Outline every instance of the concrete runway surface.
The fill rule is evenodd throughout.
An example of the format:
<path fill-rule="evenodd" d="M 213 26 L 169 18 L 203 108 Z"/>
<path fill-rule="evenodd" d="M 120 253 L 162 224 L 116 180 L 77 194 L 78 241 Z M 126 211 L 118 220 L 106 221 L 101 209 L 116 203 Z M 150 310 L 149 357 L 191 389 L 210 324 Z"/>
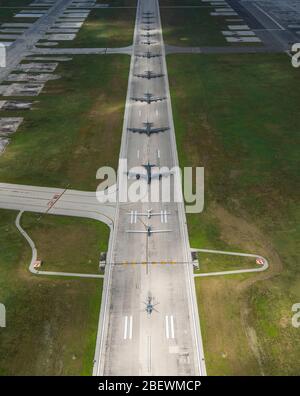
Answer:
<path fill-rule="evenodd" d="M 205 365 L 193 277 L 192 260 L 187 231 L 184 208 L 183 204 L 158 202 L 153 204 L 137 203 L 117 204 L 114 230 L 107 263 L 93 373 L 95 375 L 206 375 Z M 178 164 L 168 80 L 158 1 L 154 0 L 140 0 L 138 5 L 132 57 L 120 158 L 128 160 L 128 169 L 145 164 L 149 161 L 154 165 L 172 167 Z M 169 126 L 168 131 L 150 136 L 129 132 L 128 127 L 142 127 L 146 121 L 154 123 L 153 128 Z M 167 210 L 167 221 L 158 216 L 150 218 L 129 215 L 132 210 L 143 213 L 151 208 L 156 212 Z M 132 101 L 131 97 L 142 97 L 146 92 L 168 99 L 150 104 Z M 172 231 L 153 235 L 128 233 L 135 230 L 143 231 L 148 223 L 155 230 L 168 229 Z M 145 310 L 145 302 L 150 294 L 156 309 L 150 316 Z M 143 74 L 148 70 L 165 76 L 148 80 L 134 75 Z M 162 56 L 148 59 L 134 56 L 149 51 Z M 142 43 L 148 39 L 144 37 L 146 26 L 151 27 L 150 45 Z M 145 12 L 151 12 L 150 25 L 146 23 Z M 174 176 L 170 176 L 171 185 L 174 185 Z M 165 262 L 168 264 L 152 264 L 152 262 Z M 126 266 L 125 262 L 137 264 Z"/>

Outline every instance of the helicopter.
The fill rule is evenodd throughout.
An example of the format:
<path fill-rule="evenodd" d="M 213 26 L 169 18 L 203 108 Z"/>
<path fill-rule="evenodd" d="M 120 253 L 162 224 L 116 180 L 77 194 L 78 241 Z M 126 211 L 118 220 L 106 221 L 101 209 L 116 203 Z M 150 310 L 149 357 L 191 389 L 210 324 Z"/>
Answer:
<path fill-rule="evenodd" d="M 145 304 L 146 307 L 145 310 L 149 316 L 150 315 L 151 315 L 153 311 L 159 312 L 155 309 L 155 306 L 159 304 L 157 301 L 157 303 L 153 303 L 154 299 L 150 292 L 149 291 L 148 296 L 146 302 L 142 302 Z"/>

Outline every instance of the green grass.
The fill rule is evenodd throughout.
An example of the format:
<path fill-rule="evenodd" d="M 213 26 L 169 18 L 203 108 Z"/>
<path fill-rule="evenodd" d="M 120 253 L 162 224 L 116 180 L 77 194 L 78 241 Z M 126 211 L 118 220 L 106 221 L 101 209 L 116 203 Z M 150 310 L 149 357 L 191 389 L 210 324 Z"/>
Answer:
<path fill-rule="evenodd" d="M 29 5 L 32 1 L 30 0 L 0 0 L 0 7 L 20 7 Z M 1 10 L 1 14 L 3 11 L 4 10 Z"/>
<path fill-rule="evenodd" d="M 137 5 L 137 0 L 98 0 L 97 2 L 101 4 L 107 4 L 112 7 L 136 7 Z"/>
<path fill-rule="evenodd" d="M 215 18 L 217 17 L 210 16 L 211 8 L 206 8 L 186 9 L 182 8 L 176 9 L 167 9 L 161 8 L 161 16 L 165 43 L 170 45 L 187 46 L 222 46 L 228 44 L 222 35 L 221 30 L 225 30 L 226 25 L 225 18 L 221 17 Z"/>
<path fill-rule="evenodd" d="M 112 47 L 123 47 L 132 45 L 135 21 L 136 9 L 96 9 L 91 11 L 91 12 L 84 24 L 73 41 L 63 41 L 60 43 L 60 47 L 102 48 Z"/>
<path fill-rule="evenodd" d="M 14 15 L 23 10 L 21 9 L 23 8 L 11 8 L 13 7 L 5 8 L 1 8 L 1 3 L 0 5 L 0 22 L 3 23 L 9 22 L 20 23 L 32 23 L 36 21 L 36 18 L 14 18 Z M 5 33 L 0 33 L 3 34 Z"/>
<path fill-rule="evenodd" d="M 38 102 L 32 111 L 14 112 L 9 112 L 9 116 L 24 116 L 24 121 L 14 136 L 4 155 L 0 156 L 0 178 L 1 182 L 48 186 L 64 187 L 69 184 L 72 189 L 95 190 L 97 186 L 96 173 L 97 169 L 102 166 L 111 166 L 116 168 L 120 145 L 130 57 L 125 56 L 111 55 L 109 56 L 75 56 L 71 62 L 61 62 L 55 73 L 60 75 L 61 79 L 47 82 L 44 90 L 39 96 L 32 99 Z M 1 111 L 0 116 L 7 116 L 7 112 Z"/>
<path fill-rule="evenodd" d="M 194 273 L 201 273 L 221 271 L 226 271 L 256 268 L 260 267 L 256 264 L 255 258 L 217 254 L 205 253 L 198 253 L 199 269 Z"/>
<path fill-rule="evenodd" d="M 299 72 L 291 67 L 289 58 L 284 55 L 250 55 L 169 56 L 168 63 L 178 147 L 181 166 L 205 166 L 205 208 L 202 214 L 187 216 L 191 243 L 192 247 L 242 251 L 260 254 L 269 259 L 270 268 L 266 273 L 226 278 L 199 279 L 196 281 L 209 375 L 245 374 L 300 375 L 300 346 L 299 330 L 291 327 L 292 305 L 300 301 L 300 285 L 299 256 L 297 252 L 299 229 L 299 209 L 297 193 L 299 189 L 298 128 L 300 121 L 300 92 L 294 88 L 299 85 Z"/>
<path fill-rule="evenodd" d="M 99 314 L 102 288 L 102 280 L 58 278 L 32 275 L 28 270 L 31 254 L 29 247 L 17 230 L 14 224 L 16 212 L 0 210 L 0 245 L 6 248 L 0 250 L 0 302 L 6 305 L 7 321 L 7 327 L 0 329 L 0 375 L 91 375 Z M 87 248 L 92 248 L 92 260 L 98 260 L 98 243 L 102 230 L 89 222 L 77 222 L 72 225 L 72 230 L 67 229 L 72 220 L 62 220 L 48 217 L 47 223 L 43 223 L 38 234 L 37 225 L 30 227 L 35 229 L 37 246 L 42 249 L 48 231 L 50 236 L 56 224 L 59 233 L 63 228 L 76 235 L 83 234 L 88 231 L 88 236 L 94 235 L 87 244 Z M 67 269 L 76 255 L 83 257 L 87 254 L 80 243 L 73 245 L 73 252 L 67 252 L 63 258 L 64 264 Z M 26 214 L 24 222 L 28 225 L 35 215 Z M 57 251 L 57 259 L 61 260 L 59 246 L 56 251 L 52 253 L 53 260 Z M 50 225 L 49 230 L 45 228 L 46 224 Z M 43 250 L 39 251 L 43 256 Z"/>
<path fill-rule="evenodd" d="M 27 232 L 36 244 L 39 259 L 43 261 L 42 270 L 49 271 L 71 272 L 84 273 L 98 273 L 100 252 L 106 252 L 108 248 L 109 229 L 105 224 L 91 220 L 48 215 L 40 217 L 41 215 L 25 213 L 22 218 L 22 226 Z"/>

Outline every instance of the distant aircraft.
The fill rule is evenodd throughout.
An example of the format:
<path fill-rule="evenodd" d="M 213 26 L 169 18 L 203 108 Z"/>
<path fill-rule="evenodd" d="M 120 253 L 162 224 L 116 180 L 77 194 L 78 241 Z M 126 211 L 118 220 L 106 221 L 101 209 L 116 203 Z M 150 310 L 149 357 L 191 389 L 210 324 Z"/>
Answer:
<path fill-rule="evenodd" d="M 153 33 L 152 34 L 148 32 L 145 34 L 143 34 L 140 36 L 150 38 L 155 36 L 157 34 Z"/>
<path fill-rule="evenodd" d="M 154 15 L 146 14 L 148 15 L 143 15 L 142 18 L 145 19 L 150 20 L 148 19 L 153 19 L 156 17 Z"/>
<path fill-rule="evenodd" d="M 153 13 L 155 12 L 146 11 L 148 12 L 143 12 L 143 15 L 148 16 L 155 14 Z"/>
<path fill-rule="evenodd" d="M 144 103 L 150 104 L 156 102 L 162 101 L 168 99 L 165 97 L 159 97 L 155 96 L 151 93 L 146 93 L 145 92 L 144 97 L 131 97 L 131 100 Z"/>
<path fill-rule="evenodd" d="M 146 134 L 149 138 L 151 135 L 152 134 L 157 134 L 161 132 L 164 132 L 170 129 L 169 127 L 152 128 L 153 124 L 154 123 L 146 122 L 142 124 L 146 125 L 145 126 L 145 128 L 128 128 L 129 131 L 135 133 Z"/>
<path fill-rule="evenodd" d="M 152 41 L 149 39 L 146 41 L 142 41 L 141 44 L 146 45 L 154 45 L 158 43 L 156 41 Z"/>
<path fill-rule="evenodd" d="M 152 164 L 151 165 L 149 161 L 147 162 L 149 163 L 141 165 L 145 168 L 147 174 L 133 172 L 129 171 L 128 174 L 129 177 L 134 177 L 138 180 L 142 178 L 147 180 L 148 185 L 150 185 L 152 181 L 152 180 L 157 179 L 161 180 L 163 178 L 161 177 L 166 177 L 171 175 L 173 173 L 170 171 L 160 172 L 152 173 L 152 168 L 156 167 L 156 165 Z"/>
<path fill-rule="evenodd" d="M 137 212 L 136 215 L 138 216 L 142 216 L 146 217 L 150 220 L 153 216 L 161 216 L 163 214 L 169 216 L 167 215 L 171 215 L 172 214 L 166 211 L 157 212 L 153 212 L 153 209 L 151 208 L 149 209 L 144 213 L 142 211 L 141 213 Z"/>
<path fill-rule="evenodd" d="M 157 30 L 153 27 L 148 26 L 144 26 L 143 29 L 144 30 L 149 32 L 150 31 Z"/>
<path fill-rule="evenodd" d="M 173 231 L 168 229 L 164 230 L 153 230 L 151 225 L 145 225 L 146 230 L 127 230 L 127 233 L 136 234 L 147 234 L 148 237 L 151 237 L 152 234 L 161 233 L 166 233 L 171 232 Z"/>
<path fill-rule="evenodd" d="M 142 54 L 137 54 L 134 56 L 138 57 L 150 59 L 151 58 L 161 57 L 161 54 L 155 54 L 149 51 L 146 52 Z"/>
<path fill-rule="evenodd" d="M 143 74 L 135 74 L 136 77 L 143 78 L 150 80 L 150 79 L 159 78 L 164 76 L 164 74 L 160 73 L 155 73 L 149 70 L 148 70 Z"/>
<path fill-rule="evenodd" d="M 154 302 L 153 304 L 154 299 L 151 294 L 152 293 L 149 293 L 147 298 L 146 302 L 143 302 L 146 306 L 145 312 L 146 311 L 148 315 L 151 315 L 153 311 L 159 312 L 155 309 L 155 306 L 159 304 L 158 302 L 154 304 Z"/>

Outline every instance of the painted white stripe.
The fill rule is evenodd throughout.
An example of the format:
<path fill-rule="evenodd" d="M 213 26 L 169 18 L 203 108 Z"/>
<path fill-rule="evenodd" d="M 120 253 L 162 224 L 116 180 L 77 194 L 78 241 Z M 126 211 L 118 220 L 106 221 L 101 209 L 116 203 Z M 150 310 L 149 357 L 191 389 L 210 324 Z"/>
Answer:
<path fill-rule="evenodd" d="M 137 157 L 139 160 L 140 154 L 140 150 L 137 150 Z"/>
<path fill-rule="evenodd" d="M 165 319 L 166 333 L 166 338 L 169 339 L 169 325 L 168 316 L 166 316 Z"/>
<path fill-rule="evenodd" d="M 137 223 L 137 211 L 135 211 L 134 223 Z"/>
<path fill-rule="evenodd" d="M 268 13 L 255 3 L 254 2 L 254 6 L 258 9 L 269 18 L 282 30 L 285 30 L 285 28 L 279 23 L 270 15 Z"/>
<path fill-rule="evenodd" d="M 131 211 L 130 216 L 130 222 L 132 225 L 133 221 L 133 211 Z"/>
<path fill-rule="evenodd" d="M 168 221 L 167 212 L 166 210 L 164 211 L 165 223 L 169 222 Z"/>
<path fill-rule="evenodd" d="M 158 149 L 157 151 L 157 155 L 160 160 L 160 150 Z"/>
<path fill-rule="evenodd" d="M 172 314 L 170 318 L 171 328 L 171 338 L 173 339 L 175 338 L 174 329 L 174 319 Z"/>
<path fill-rule="evenodd" d="M 125 316 L 124 327 L 124 340 L 127 339 L 127 332 L 128 322 L 128 318 L 129 317 Z"/>
<path fill-rule="evenodd" d="M 133 320 L 132 316 L 130 316 L 129 325 L 129 339 L 132 339 L 132 334 Z"/>
<path fill-rule="evenodd" d="M 161 211 L 161 223 L 164 223 L 163 211 Z"/>

